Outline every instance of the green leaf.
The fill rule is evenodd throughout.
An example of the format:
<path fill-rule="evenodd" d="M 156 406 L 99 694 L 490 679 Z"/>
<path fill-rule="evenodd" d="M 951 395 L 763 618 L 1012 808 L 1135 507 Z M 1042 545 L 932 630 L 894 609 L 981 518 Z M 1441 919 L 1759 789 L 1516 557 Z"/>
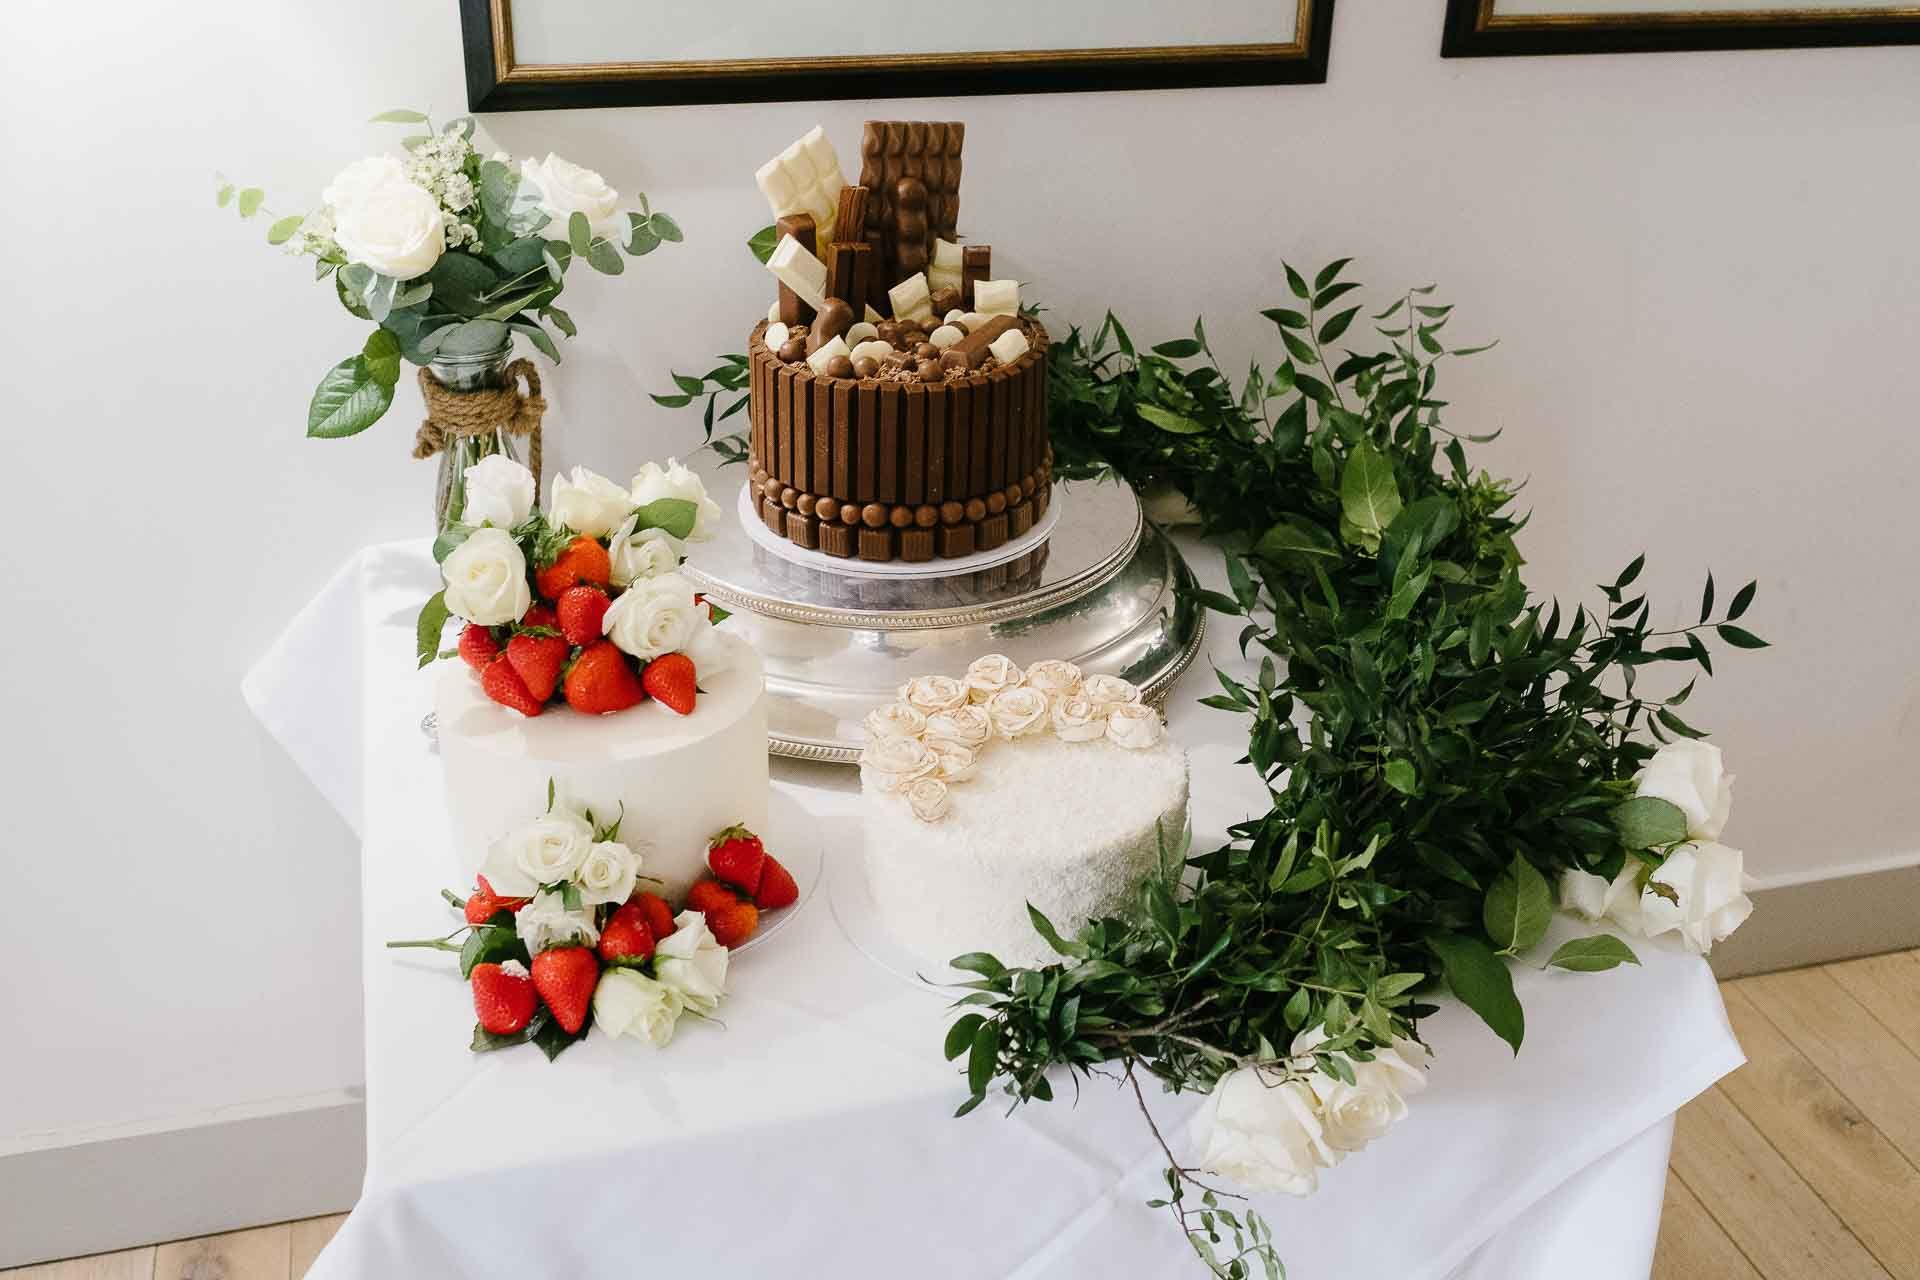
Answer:
<path fill-rule="evenodd" d="M 1323 324 L 1318 334 L 1319 341 L 1324 344 L 1330 343 L 1338 339 L 1347 329 L 1360 309 L 1355 307 L 1336 314 Z"/>
<path fill-rule="evenodd" d="M 968 1080 L 970 1092 L 977 1095 L 984 1093 L 995 1072 L 1000 1041 L 1000 1024 L 993 1021 L 983 1021 L 976 1029 L 970 1048 L 968 1067 Z"/>
<path fill-rule="evenodd" d="M 587 256 L 594 239 L 589 220 L 583 212 L 575 211 L 570 216 L 568 222 L 568 242 L 575 255 Z"/>
<path fill-rule="evenodd" d="M 969 1050 L 976 1031 L 985 1020 L 984 1016 L 976 1013 L 968 1013 L 957 1019 L 948 1030 L 944 1045 L 944 1056 L 950 1062 Z"/>
<path fill-rule="evenodd" d="M 1158 344 L 1151 349 L 1154 353 L 1170 359 L 1185 359 L 1199 354 L 1202 349 L 1201 343 L 1191 338 L 1181 338 Z"/>
<path fill-rule="evenodd" d="M 221 183 L 216 190 L 216 207 L 225 208 L 232 200 L 236 192 L 236 187 L 231 183 Z"/>
<path fill-rule="evenodd" d="M 1029 901 L 1027 908 L 1029 919 L 1033 927 L 1056 953 L 1072 957 L 1084 957 L 1088 952 L 1088 948 L 1082 944 L 1063 939 L 1049 919 Z"/>
<path fill-rule="evenodd" d="M 1164 431 L 1179 435 L 1193 435 L 1205 433 L 1208 429 L 1203 423 L 1152 404 L 1141 403 L 1136 406 L 1136 411 L 1140 417 Z"/>
<path fill-rule="evenodd" d="M 561 356 L 552 339 L 540 325 L 529 321 L 514 320 L 508 322 L 510 329 L 525 336 L 533 345 L 551 360 L 558 364 L 561 360 Z"/>
<path fill-rule="evenodd" d="M 951 967 L 959 970 L 979 973 L 989 979 L 996 979 L 1007 972 L 1005 966 L 992 954 L 981 952 L 971 952 L 954 958 L 949 961 Z"/>
<path fill-rule="evenodd" d="M 437 657 L 444 630 L 451 616 L 443 590 L 434 594 L 423 606 L 416 619 L 416 651 L 419 667 L 425 667 Z"/>
<path fill-rule="evenodd" d="M 498 350 L 510 340 L 510 332 L 506 324 L 498 320 L 478 319 L 450 326 L 440 333 L 434 353 L 441 358 L 469 357 L 480 356 Z"/>
<path fill-rule="evenodd" d="M 1418 785 L 1416 771 L 1409 761 L 1402 759 L 1395 759 L 1388 762 L 1384 770 L 1384 777 L 1389 786 L 1403 794 L 1411 796 L 1417 794 Z"/>
<path fill-rule="evenodd" d="M 1721 624 L 1716 629 L 1718 636 L 1728 644 L 1740 649 L 1758 649 L 1768 647 L 1767 642 L 1746 629 L 1730 624 Z"/>
<path fill-rule="evenodd" d="M 625 262 L 615 245 L 604 239 L 594 238 L 585 253 L 589 265 L 604 275 L 621 275 L 625 268 Z"/>
<path fill-rule="evenodd" d="M 779 241 L 776 225 L 768 225 L 752 235 L 747 242 L 749 248 L 757 260 L 763 265 L 769 260 Z"/>
<path fill-rule="evenodd" d="M 492 301 L 484 296 L 500 282 L 499 274 L 478 256 L 462 251 L 450 251 L 442 254 L 425 278 L 432 284 L 437 305 L 434 310 L 447 312 L 460 317 L 471 318 L 489 307 Z"/>
<path fill-rule="evenodd" d="M 681 242 L 684 238 L 683 232 L 674 219 L 661 212 L 656 212 L 651 215 L 648 224 L 653 232 L 660 240 L 671 243 Z"/>
<path fill-rule="evenodd" d="M 1253 548 L 1254 554 L 1267 560 L 1337 563 L 1343 558 L 1338 544 L 1326 530 L 1299 517 L 1287 516 L 1278 521 L 1264 533 Z"/>
<path fill-rule="evenodd" d="M 1289 264 L 1283 263 L 1283 269 L 1290 289 L 1295 296 L 1303 300 L 1311 299 L 1311 292 L 1304 278 Z"/>
<path fill-rule="evenodd" d="M 370 117 L 369 123 L 417 124 L 429 122 L 429 116 L 418 111 L 405 109 L 392 109 Z"/>
<path fill-rule="evenodd" d="M 1431 574 L 1431 567 L 1417 572 L 1395 591 L 1388 604 L 1386 615 L 1389 620 L 1399 620 L 1407 617 L 1427 587 Z"/>
<path fill-rule="evenodd" d="M 698 507 L 695 502 L 684 499 L 665 498 L 656 500 L 639 508 L 637 528 L 659 528 L 675 538 L 684 539 L 690 536 L 697 522 Z"/>
<path fill-rule="evenodd" d="M 1537 944 L 1546 932 L 1553 913 L 1552 894 L 1547 882 L 1538 870 L 1522 856 L 1516 854 L 1509 868 L 1500 875 L 1489 889 L 1483 904 L 1483 923 L 1489 936 L 1503 949 L 1521 953 Z"/>
<path fill-rule="evenodd" d="M 270 225 L 267 232 L 268 243 L 272 245 L 284 244 L 298 231 L 304 221 L 304 217 L 300 215 L 290 215 L 277 220 Z"/>
<path fill-rule="evenodd" d="M 1646 849 L 1664 846 L 1686 839 L 1687 822 L 1685 813 L 1669 801 L 1656 797 L 1638 796 L 1614 806 L 1609 815 L 1624 847 L 1628 849 Z"/>
<path fill-rule="evenodd" d="M 1639 965 L 1639 961 L 1628 945 L 1616 936 L 1609 934 L 1601 934 L 1583 938 L 1570 940 L 1557 948 L 1547 963 L 1548 967 L 1578 972 L 1603 972 L 1624 963 Z"/>
<path fill-rule="evenodd" d="M 1274 323 L 1283 330 L 1292 329 L 1305 329 L 1309 327 L 1310 321 L 1306 315 L 1296 310 L 1280 308 L 1269 308 L 1261 311 L 1261 315 Z"/>
<path fill-rule="evenodd" d="M 359 433 L 381 418 L 393 401 L 394 383 L 380 381 L 363 355 L 356 355 L 333 366 L 322 379 L 310 401 L 307 434 L 311 438 L 341 438 Z"/>
<path fill-rule="evenodd" d="M 401 348 L 398 338 L 385 328 L 378 328 L 370 334 L 363 347 L 362 356 L 369 374 L 373 379 L 391 390 L 397 383 L 401 365 Z"/>
<path fill-rule="evenodd" d="M 1511 974 L 1504 963 L 1485 942 L 1468 935 L 1449 933 L 1435 933 L 1428 936 L 1428 944 L 1441 962 L 1442 972 L 1449 989 L 1517 1053 L 1524 1037 L 1524 1013 L 1514 993 Z"/>
<path fill-rule="evenodd" d="M 1738 619 L 1746 612 L 1754 597 L 1757 589 L 1757 581 L 1751 581 L 1736 593 L 1728 611 L 1727 617 L 1729 621 Z"/>
<path fill-rule="evenodd" d="M 1316 292 L 1326 289 L 1338 277 L 1340 272 L 1354 259 L 1347 257 L 1337 259 L 1323 267 L 1316 277 L 1313 286 Z"/>
<path fill-rule="evenodd" d="M 1375 542 L 1402 509 L 1402 503 L 1390 461 L 1368 441 L 1363 440 L 1350 451 L 1342 474 L 1340 492 L 1343 516 L 1366 537 Z"/>

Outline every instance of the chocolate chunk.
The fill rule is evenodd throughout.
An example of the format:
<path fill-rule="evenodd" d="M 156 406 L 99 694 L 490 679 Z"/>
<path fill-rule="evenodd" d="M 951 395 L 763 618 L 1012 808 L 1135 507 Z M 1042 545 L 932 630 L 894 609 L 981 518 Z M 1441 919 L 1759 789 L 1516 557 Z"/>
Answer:
<path fill-rule="evenodd" d="M 849 303 L 839 297 L 827 298 L 814 319 L 805 347 L 806 353 L 811 354 L 838 337 L 842 337 L 854 322 L 854 312 Z"/>

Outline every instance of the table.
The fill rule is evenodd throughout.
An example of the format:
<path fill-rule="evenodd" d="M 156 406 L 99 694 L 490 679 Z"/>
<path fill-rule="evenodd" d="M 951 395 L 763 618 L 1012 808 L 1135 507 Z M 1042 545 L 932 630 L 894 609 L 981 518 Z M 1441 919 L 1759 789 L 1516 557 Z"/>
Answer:
<path fill-rule="evenodd" d="M 736 958 L 721 1027 L 687 1023 L 667 1050 L 592 1035 L 553 1065 L 529 1050 L 474 1056 L 466 1048 L 472 1008 L 447 955 L 384 950 L 384 940 L 433 932 L 446 915 L 436 891 L 457 881 L 437 760 L 418 723 L 430 705 L 430 675 L 413 670 L 412 618 L 438 580 L 424 541 L 370 547 L 349 560 L 248 675 L 243 689 L 255 712 L 362 837 L 368 1166 L 362 1200 L 311 1273 L 318 1280 L 358 1277 L 635 1275 L 1019 1278 L 1203 1275 L 1164 1212 L 1148 1209 L 1163 1163 L 1128 1094 L 1101 1080 L 1005 1117 L 991 1105 L 954 1121 L 965 1085 L 939 1052 L 946 1005 L 865 959 L 841 933 L 822 887 L 775 940 Z M 1598 976 L 1517 970 L 1529 1031 L 1519 1057 L 1452 1001 L 1422 1026 L 1436 1053 L 1430 1086 L 1395 1132 L 1324 1177 L 1314 1198 L 1259 1197 L 1293 1280 L 1333 1277 L 1644 1277 L 1650 1268 L 1675 1110 L 1743 1061 L 1705 962 L 1660 944 L 1635 942 L 1643 963 Z M 1192 752 L 1195 843 L 1203 848 L 1264 802 L 1258 777 L 1240 764 L 1241 721 L 1194 703 L 1211 676 L 1202 668 L 1169 698 L 1170 729 Z M 845 768 L 775 761 L 775 785 L 815 817 L 828 849 L 857 848 L 857 782 Z M 1181 1132 L 1196 1096 L 1152 1098 L 1163 1131 Z M 1216 628 L 1207 657 L 1222 669 L 1247 675 L 1227 628 Z M 1217 557 L 1189 542 L 1183 548 L 1207 585 L 1218 586 Z M 1575 930 L 1563 920 L 1540 953 Z"/>

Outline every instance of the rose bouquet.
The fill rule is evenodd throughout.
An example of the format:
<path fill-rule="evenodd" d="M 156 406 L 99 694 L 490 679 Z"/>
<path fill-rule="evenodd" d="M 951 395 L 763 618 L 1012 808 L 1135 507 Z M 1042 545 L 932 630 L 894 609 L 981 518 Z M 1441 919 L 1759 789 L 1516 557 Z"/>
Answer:
<path fill-rule="evenodd" d="M 711 1017 L 725 993 L 729 954 L 757 931 L 761 912 L 785 909 L 799 900 L 797 883 L 754 834 L 737 825 L 715 835 L 706 854 L 713 876 L 695 883 L 677 914 L 662 896 L 641 887 L 643 856 L 619 838 L 625 815 L 603 826 L 588 806 L 559 794 L 550 782 L 546 812 L 493 842 L 468 897 L 442 891 L 466 922 L 446 937 L 389 942 L 389 948 L 428 948 L 459 953 L 461 975 L 470 986 L 477 1021 L 470 1046 L 476 1053 L 532 1042 L 551 1060 L 597 1025 L 609 1035 L 641 1038 L 658 1047 L 669 1043 L 681 1016 Z"/>
<path fill-rule="evenodd" d="M 487 696 L 525 716 L 538 716 L 555 700 L 592 715 L 622 711 L 650 698 L 685 716 L 695 710 L 698 674 L 723 670 L 729 656 L 713 627 L 724 615 L 707 605 L 680 570 L 686 544 L 709 539 L 721 512 L 698 477 L 676 461 L 644 464 L 626 487 L 579 466 L 553 479 L 548 510 L 536 509 L 536 481 L 526 466 L 495 454 L 470 467 L 455 522 L 433 544 L 444 585 L 422 608 L 416 626 L 420 665 L 455 653 L 473 668 Z M 444 628 L 453 617 L 464 621 L 455 649 L 440 651 Z"/>
<path fill-rule="evenodd" d="M 471 118 L 459 118 L 437 131 L 424 113 L 402 110 L 374 116 L 375 122 L 424 125 L 424 131 L 402 139 L 403 154 L 382 154 L 355 161 L 334 177 L 311 212 L 274 217 L 267 230 L 268 242 L 315 260 L 316 279 L 331 279 L 337 298 L 349 313 L 374 325 L 360 352 L 338 363 L 324 375 L 309 405 L 308 436 L 328 438 L 355 435 L 379 420 L 391 405 L 402 359 L 421 367 L 439 360 L 505 355 L 516 333 L 557 363 L 561 354 L 546 326 L 569 338 L 577 332 L 571 317 L 556 305 L 571 265 L 578 257 L 603 274 L 618 275 L 625 269 L 620 250 L 637 257 L 683 237 L 677 224 L 636 192 L 637 210 L 622 210 L 620 195 L 597 173 L 554 155 L 516 162 L 502 152 L 482 157 Z M 248 219 L 265 212 L 263 191 L 221 182 L 216 199 Z"/>

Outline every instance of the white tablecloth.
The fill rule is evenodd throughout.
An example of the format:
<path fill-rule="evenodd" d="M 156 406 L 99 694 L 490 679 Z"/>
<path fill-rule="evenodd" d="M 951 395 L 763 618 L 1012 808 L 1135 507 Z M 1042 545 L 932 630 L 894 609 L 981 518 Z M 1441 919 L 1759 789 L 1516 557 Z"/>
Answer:
<path fill-rule="evenodd" d="M 1164 1163 L 1126 1094 L 1101 1080 L 1005 1118 L 993 1105 L 954 1121 L 965 1085 L 939 1052 L 946 1006 L 865 959 L 840 931 L 822 886 L 778 937 L 735 960 L 722 1028 L 688 1022 L 667 1050 L 592 1035 L 553 1065 L 531 1050 L 470 1054 L 470 999 L 447 954 L 385 951 L 384 940 L 436 933 L 447 916 L 436 890 L 456 886 L 438 762 L 418 724 L 430 705 L 429 678 L 413 669 L 412 616 L 437 581 L 423 542 L 371 547 L 348 562 L 246 678 L 250 706 L 362 836 L 369 1165 L 362 1200 L 312 1273 L 319 1280 L 476 1275 L 583 1277 L 631 1275 L 913 1277 L 1176 1277 L 1200 1271 L 1164 1212 L 1148 1209 Z M 1705 963 L 1641 942 L 1642 965 L 1598 976 L 1516 971 L 1529 1026 L 1519 1057 L 1451 1002 L 1422 1027 L 1437 1052 L 1430 1087 L 1391 1136 L 1329 1173 L 1314 1198 L 1261 1197 L 1293 1280 L 1357 1277 L 1645 1277 L 1651 1262 L 1673 1112 L 1743 1060 Z M 1264 801 L 1257 777 L 1239 758 L 1243 721 L 1194 704 L 1211 678 L 1202 662 L 1169 700 L 1172 730 L 1192 751 L 1196 845 L 1205 848 Z M 857 848 L 854 780 L 846 769 L 776 762 L 776 784 L 814 816 L 829 850 Z M 1197 1098 L 1153 1097 L 1163 1131 L 1180 1132 Z M 1244 670 L 1226 627 L 1216 629 L 1209 657 L 1224 670 Z M 1188 545 L 1190 559 L 1207 579 L 1218 557 Z"/>

